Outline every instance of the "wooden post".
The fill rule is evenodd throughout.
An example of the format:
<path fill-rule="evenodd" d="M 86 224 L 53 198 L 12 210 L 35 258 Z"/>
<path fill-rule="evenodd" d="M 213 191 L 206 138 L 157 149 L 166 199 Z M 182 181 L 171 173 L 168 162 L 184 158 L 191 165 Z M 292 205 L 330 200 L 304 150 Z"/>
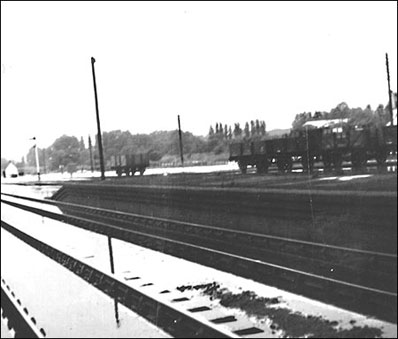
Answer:
<path fill-rule="evenodd" d="M 391 94 L 390 83 L 389 66 L 388 58 L 388 54 L 386 52 L 386 67 L 387 71 L 388 89 L 389 107 L 391 123 L 391 127 L 393 124 L 393 118 L 392 101 Z"/>
<path fill-rule="evenodd" d="M 99 115 L 98 104 L 97 93 L 96 82 L 94 66 L 95 60 L 92 56 L 91 58 L 92 70 L 94 87 L 95 101 L 96 109 L 97 129 L 98 138 L 99 154 L 100 158 L 101 176 L 101 180 L 105 180 L 104 158 L 103 156 L 102 139 L 101 132 Z"/>
<path fill-rule="evenodd" d="M 34 137 L 31 139 L 36 141 L 36 142 L 34 146 L 35 150 L 36 167 L 37 171 L 38 179 L 39 182 L 41 180 L 40 175 L 40 167 L 39 162 L 38 149 L 37 144 L 36 137 Z"/>

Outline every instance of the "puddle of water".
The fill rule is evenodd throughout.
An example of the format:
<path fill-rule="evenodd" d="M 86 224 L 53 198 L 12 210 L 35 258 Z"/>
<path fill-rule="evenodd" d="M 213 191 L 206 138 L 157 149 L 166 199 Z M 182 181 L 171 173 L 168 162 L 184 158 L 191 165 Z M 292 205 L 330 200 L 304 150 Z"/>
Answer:
<path fill-rule="evenodd" d="M 20 241 L 2 229 L 1 234 L 1 252 L 2 276 L 27 308 L 30 315 L 34 316 L 39 326 L 44 328 L 48 337 L 60 338 L 65 337 L 108 338 L 135 337 L 149 338 L 150 337 L 163 338 L 171 337 L 122 305 L 118 304 L 115 310 L 115 301 L 104 294 L 61 266 Z"/>

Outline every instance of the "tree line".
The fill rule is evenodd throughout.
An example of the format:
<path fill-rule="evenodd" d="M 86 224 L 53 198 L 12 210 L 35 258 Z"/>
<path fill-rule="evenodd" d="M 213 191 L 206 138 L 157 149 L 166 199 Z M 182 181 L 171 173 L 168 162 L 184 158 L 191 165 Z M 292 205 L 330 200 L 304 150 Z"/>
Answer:
<path fill-rule="evenodd" d="M 179 146 L 178 130 L 170 131 L 158 131 L 148 134 L 132 134 L 128 131 L 114 130 L 116 131 L 104 132 L 102 137 L 105 163 L 109 163 L 112 155 L 121 154 L 149 152 L 150 161 L 159 161 L 166 156 L 178 156 L 180 151 Z M 233 126 L 217 122 L 214 126 L 210 126 L 208 136 L 196 136 L 189 132 L 182 132 L 184 156 L 188 157 L 193 154 L 203 153 L 219 155 L 225 154 L 224 158 L 228 159 L 228 144 L 234 140 L 245 140 L 271 137 L 271 133 L 267 133 L 265 121 L 256 119 L 246 122 L 243 128 L 236 122 Z M 46 148 L 38 149 L 39 161 L 42 172 L 53 171 L 68 171 L 72 172 L 80 168 L 90 169 L 92 165 L 98 168 L 98 147 L 96 138 L 88 136 L 86 140 L 82 137 L 79 139 L 74 136 L 63 135 L 55 140 L 52 145 Z M 296 114 L 295 118 L 292 123 L 292 130 L 302 129 L 305 122 L 326 119 L 345 119 L 349 125 L 370 125 L 382 126 L 387 124 L 390 119 L 388 108 L 380 104 L 374 111 L 369 104 L 365 109 L 359 108 L 351 108 L 343 101 L 328 112 L 317 112 L 313 113 L 307 112 Z M 35 149 L 31 148 L 25 158 L 15 164 L 19 168 L 35 168 Z M 4 169 L 8 163 L 7 159 L 2 158 L 1 168 Z"/>
<path fill-rule="evenodd" d="M 106 167 L 110 168 L 111 157 L 114 155 L 134 153 L 149 153 L 149 157 L 151 161 L 159 161 L 164 155 L 178 155 L 180 151 L 179 146 L 178 131 L 157 131 L 150 134 L 132 134 L 128 131 L 115 130 L 108 132 L 102 132 L 102 140 L 104 156 L 104 160 Z M 98 143 L 97 138 L 87 137 L 87 144 L 82 136 L 80 139 L 74 136 L 63 135 L 55 140 L 53 144 L 46 148 L 39 148 L 38 150 L 41 172 L 65 171 L 72 172 L 81 169 L 90 170 L 92 165 L 97 169 L 99 168 Z M 187 154 L 209 152 L 213 151 L 208 147 L 205 137 L 195 136 L 189 132 L 184 132 L 183 137 L 184 153 Z M 35 154 L 35 150 L 33 146 L 26 156 L 26 163 L 22 160 L 16 167 L 30 167 L 34 169 L 36 165 Z"/>
<path fill-rule="evenodd" d="M 246 122 L 243 129 L 240 127 L 240 123 L 234 123 L 234 127 L 233 130 L 231 125 L 224 124 L 224 128 L 222 123 L 216 123 L 215 127 L 210 126 L 208 136 L 209 138 L 214 137 L 221 138 L 227 140 L 244 138 L 254 138 L 264 136 L 266 135 L 266 126 L 265 121 L 256 119 L 257 120 L 251 120 L 250 123 Z"/>
<path fill-rule="evenodd" d="M 302 129 L 304 124 L 309 121 L 339 119 L 346 121 L 345 123 L 351 126 L 359 125 L 363 126 L 368 125 L 381 126 L 385 126 L 391 119 L 388 107 L 384 107 L 381 103 L 375 110 L 372 110 L 371 106 L 367 105 L 365 109 L 359 108 L 350 108 L 344 101 L 328 112 L 317 111 L 313 114 L 310 112 L 297 113 L 292 124 L 292 130 L 298 130 Z"/>
<path fill-rule="evenodd" d="M 180 154 L 178 130 L 170 131 L 158 131 L 148 134 L 132 134 L 128 131 L 116 130 L 102 133 L 102 139 L 105 164 L 109 167 L 113 155 L 148 152 L 150 161 L 159 161 L 165 156 L 176 156 Z M 95 168 L 99 167 L 98 144 L 96 137 L 93 143 L 89 135 L 87 144 L 82 136 L 79 140 L 76 136 L 63 135 L 55 140 L 51 146 L 38 149 L 40 167 L 42 172 L 65 171 L 73 172 L 79 169 L 91 169 L 92 163 Z M 204 137 L 196 136 L 189 132 L 182 133 L 184 155 L 188 158 L 191 154 L 202 153 L 211 153 L 218 155 L 225 153 L 225 159 L 228 159 L 228 147 L 230 139 L 255 137 L 265 135 L 265 122 L 257 120 L 246 123 L 243 131 L 237 122 L 233 129 L 229 126 L 216 123 L 215 128 L 211 127 L 208 135 Z M 35 168 L 35 150 L 33 146 L 29 151 L 26 157 L 26 162 L 16 163 L 20 167 L 30 167 Z"/>

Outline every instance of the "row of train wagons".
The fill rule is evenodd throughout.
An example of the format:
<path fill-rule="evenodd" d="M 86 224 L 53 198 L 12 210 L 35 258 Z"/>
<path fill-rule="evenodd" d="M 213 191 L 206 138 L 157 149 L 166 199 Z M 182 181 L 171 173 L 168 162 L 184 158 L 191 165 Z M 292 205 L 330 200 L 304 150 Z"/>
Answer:
<path fill-rule="evenodd" d="M 242 173 L 246 173 L 248 166 L 256 167 L 258 173 L 266 173 L 271 163 L 276 163 L 278 170 L 282 172 L 291 172 L 295 161 L 300 161 L 304 171 L 312 171 L 315 161 L 322 161 L 325 170 L 341 170 L 343 161 L 350 161 L 353 168 L 360 168 L 366 165 L 368 160 L 375 159 L 380 167 L 386 162 L 388 155 L 397 153 L 397 126 L 371 127 L 354 127 L 340 126 L 316 129 L 306 129 L 292 132 L 279 138 L 251 141 L 234 142 L 230 144 L 230 161 L 236 161 Z"/>
<path fill-rule="evenodd" d="M 138 171 L 142 176 L 149 165 L 149 157 L 148 153 L 139 153 L 137 154 L 131 154 L 119 155 L 111 156 L 111 170 L 115 170 L 117 175 L 120 176 L 123 174 L 126 174 L 126 176 L 134 175 Z"/>

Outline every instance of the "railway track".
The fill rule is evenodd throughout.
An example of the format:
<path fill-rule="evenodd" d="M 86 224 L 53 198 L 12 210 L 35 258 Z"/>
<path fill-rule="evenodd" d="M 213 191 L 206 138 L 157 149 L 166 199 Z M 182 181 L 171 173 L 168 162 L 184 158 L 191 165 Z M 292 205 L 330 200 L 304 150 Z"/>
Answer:
<path fill-rule="evenodd" d="M 335 279 L 397 293 L 397 281 L 396 277 L 397 269 L 397 255 L 372 251 L 365 251 L 298 240 L 216 227 L 145 216 L 68 203 L 45 202 L 59 207 L 66 215 L 75 216 L 107 223 L 152 235 L 157 235 L 171 239 L 247 257 L 297 269 Z M 30 201 L 41 202 L 40 200 L 29 198 Z M 16 198 L 22 197 L 12 196 Z"/>
<path fill-rule="evenodd" d="M 172 303 L 176 304 L 184 300 L 173 300 L 169 301 L 164 298 L 155 298 L 141 289 L 130 286 L 125 283 L 129 278 L 120 279 L 119 277 L 107 274 L 72 256 L 35 238 L 13 226 L 1 220 L 1 227 L 13 235 L 27 244 L 66 268 L 98 289 L 119 303 L 137 313 L 175 337 L 180 338 L 237 338 L 246 333 L 257 333 L 262 331 L 258 329 L 241 327 L 235 333 L 217 324 L 222 324 L 229 321 L 217 318 L 209 320 L 195 316 L 196 310 L 184 309 L 184 307 L 175 307 Z M 41 338 L 46 336 L 44 330 L 37 330 L 31 320 L 27 316 L 25 310 L 13 312 L 8 311 L 8 317 L 12 324 L 15 324 L 16 332 L 25 337 Z M 28 330 L 23 330 L 29 325 L 30 330 L 36 331 L 34 333 L 28 332 Z M 2 283 L 6 284 L 3 278 Z M 10 306 L 6 308 L 10 311 Z M 11 288 L 7 286 L 8 291 Z"/>
<path fill-rule="evenodd" d="M 7 326 L 9 330 L 13 330 L 16 338 L 46 338 L 46 332 L 40 327 L 38 325 L 35 318 L 29 315 L 29 313 L 27 309 L 15 295 L 13 291 L 4 279 L 2 277 L 1 282 L 1 298 L 2 318 L 7 318 Z"/>
<path fill-rule="evenodd" d="M 79 226 L 86 229 L 191 260 L 268 284 L 358 312 L 373 315 L 385 320 L 396 322 L 396 314 L 397 292 L 396 288 L 397 256 L 393 254 L 358 250 L 243 232 L 169 220 L 142 216 L 67 203 L 63 203 L 9 195 L 10 197 L 58 206 L 65 214 L 51 212 L 6 199 L 2 201 L 16 207 Z"/>
<path fill-rule="evenodd" d="M 76 183 L 64 185 L 51 199 L 61 201 L 165 218 L 226 228 L 298 239 L 311 242 L 383 252 L 396 253 L 396 241 L 397 233 L 396 222 L 397 214 L 396 209 L 397 197 L 395 192 L 366 192 L 346 191 L 332 192 L 324 190 L 285 189 L 202 188 L 130 185 Z"/>

